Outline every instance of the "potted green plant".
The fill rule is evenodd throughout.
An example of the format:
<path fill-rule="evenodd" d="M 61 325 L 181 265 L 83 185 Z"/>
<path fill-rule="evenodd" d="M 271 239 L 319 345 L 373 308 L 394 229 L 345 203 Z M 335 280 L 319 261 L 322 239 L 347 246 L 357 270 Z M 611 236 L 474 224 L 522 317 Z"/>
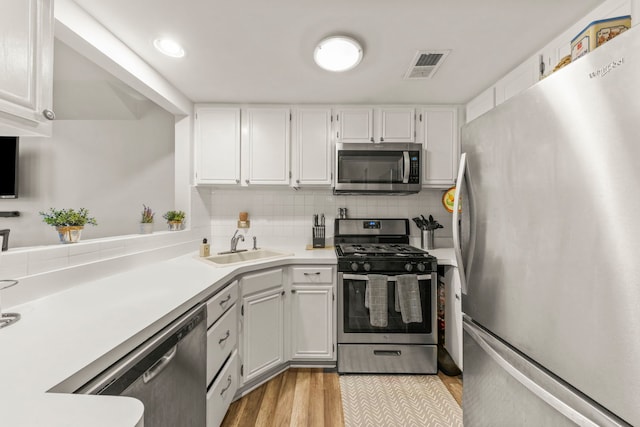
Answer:
<path fill-rule="evenodd" d="M 141 234 L 149 234 L 153 232 L 154 218 L 155 213 L 153 212 L 151 208 L 143 204 L 143 210 L 141 213 L 141 218 L 140 229 Z"/>
<path fill-rule="evenodd" d="M 94 217 L 90 217 L 88 209 L 81 208 L 77 211 L 73 209 L 57 209 L 51 208 L 46 212 L 38 212 L 42 216 L 45 223 L 55 227 L 58 232 L 61 243 L 75 243 L 79 241 L 81 237 L 81 233 L 85 225 L 97 225 L 97 221 Z"/>
<path fill-rule="evenodd" d="M 163 215 L 163 218 L 166 219 L 169 226 L 169 231 L 177 231 L 182 229 L 183 222 L 186 215 L 185 212 L 181 211 L 170 210 Z"/>

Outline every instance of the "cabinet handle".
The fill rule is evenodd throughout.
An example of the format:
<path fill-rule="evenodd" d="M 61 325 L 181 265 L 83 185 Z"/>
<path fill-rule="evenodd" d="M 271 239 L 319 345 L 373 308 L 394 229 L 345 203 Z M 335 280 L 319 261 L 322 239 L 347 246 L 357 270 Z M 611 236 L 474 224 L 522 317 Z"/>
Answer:
<path fill-rule="evenodd" d="M 284 297 L 285 293 L 285 292 L 284 289 L 281 293 L 281 295 L 283 295 Z"/>
<path fill-rule="evenodd" d="M 296 291 L 297 290 L 293 289 L 292 288 L 291 293 L 296 293 Z"/>
<path fill-rule="evenodd" d="M 55 118 L 55 114 L 52 110 L 48 109 L 44 109 L 42 112 L 43 116 L 48 120 L 54 120 Z"/>
<path fill-rule="evenodd" d="M 249 184 L 249 180 L 247 178 L 245 181 L 246 184 Z"/>
<path fill-rule="evenodd" d="M 236 184 L 239 184 L 241 182 L 239 181 L 241 180 L 237 179 L 235 180 Z"/>
<path fill-rule="evenodd" d="M 229 389 L 232 383 L 232 379 L 231 375 L 229 375 L 227 381 L 227 385 L 225 388 L 221 390 L 220 395 L 221 396 L 223 396 L 225 392 Z"/>
<path fill-rule="evenodd" d="M 298 178 L 296 181 L 297 184 L 300 184 L 300 180 Z"/>
<path fill-rule="evenodd" d="M 456 294 L 455 293 L 455 298 L 458 300 L 460 300 L 460 295 Z"/>
<path fill-rule="evenodd" d="M 373 137 L 371 137 L 370 140 L 370 142 L 373 142 L 371 143 L 375 142 Z"/>
<path fill-rule="evenodd" d="M 226 304 L 231 299 L 231 295 L 230 294 L 225 298 L 219 302 L 220 306 L 224 306 L 224 304 Z"/>
<path fill-rule="evenodd" d="M 219 339 L 219 344 L 220 344 L 227 340 L 230 336 L 230 330 L 228 330 L 227 329 L 226 334 L 223 338 Z"/>
<path fill-rule="evenodd" d="M 303 274 L 306 276 L 318 275 L 322 274 L 319 272 L 310 273 L 308 272 L 304 272 Z"/>
<path fill-rule="evenodd" d="M 384 138 L 382 137 L 380 137 L 380 142 L 384 142 Z"/>

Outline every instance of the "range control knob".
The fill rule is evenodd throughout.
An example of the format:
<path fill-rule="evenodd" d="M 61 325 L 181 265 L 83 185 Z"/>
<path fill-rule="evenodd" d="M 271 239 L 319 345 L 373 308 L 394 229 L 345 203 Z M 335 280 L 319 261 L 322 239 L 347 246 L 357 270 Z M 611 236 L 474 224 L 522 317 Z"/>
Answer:
<path fill-rule="evenodd" d="M 417 266 L 418 271 L 423 272 L 425 271 L 426 267 L 423 263 L 418 263 Z"/>
<path fill-rule="evenodd" d="M 364 270 L 368 272 L 371 270 L 371 265 L 367 262 L 365 262 L 363 266 Z"/>
<path fill-rule="evenodd" d="M 358 271 L 358 264 L 356 262 L 352 262 L 350 265 L 351 270 L 355 272 L 356 271 Z"/>
<path fill-rule="evenodd" d="M 411 272 L 413 269 L 413 265 L 410 263 L 406 263 L 404 267 L 407 272 Z"/>

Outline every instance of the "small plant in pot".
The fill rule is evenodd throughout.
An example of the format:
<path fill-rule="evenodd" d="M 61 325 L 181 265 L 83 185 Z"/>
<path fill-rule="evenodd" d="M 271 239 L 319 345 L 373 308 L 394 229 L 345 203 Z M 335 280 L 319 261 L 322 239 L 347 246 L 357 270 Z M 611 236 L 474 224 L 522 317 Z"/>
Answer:
<path fill-rule="evenodd" d="M 163 218 L 166 219 L 169 226 L 169 231 L 177 231 L 182 229 L 183 222 L 186 215 L 184 211 L 178 211 L 173 210 L 166 212 L 163 216 Z"/>
<path fill-rule="evenodd" d="M 141 213 L 141 222 L 140 224 L 141 234 L 149 234 L 153 232 L 154 215 L 155 215 L 151 208 L 143 204 L 143 210 Z"/>
<path fill-rule="evenodd" d="M 80 239 L 81 233 L 85 225 L 97 225 L 96 219 L 89 216 L 89 212 L 86 208 L 81 208 L 77 211 L 73 209 L 57 209 L 51 208 L 45 212 L 39 212 L 43 218 L 43 222 L 47 224 L 55 227 L 58 232 L 61 243 L 77 243 Z"/>

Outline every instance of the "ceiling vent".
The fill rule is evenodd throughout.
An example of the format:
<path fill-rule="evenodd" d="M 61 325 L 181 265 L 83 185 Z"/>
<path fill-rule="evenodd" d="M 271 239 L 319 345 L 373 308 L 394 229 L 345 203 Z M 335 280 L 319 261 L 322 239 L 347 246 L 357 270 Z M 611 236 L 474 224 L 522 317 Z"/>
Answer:
<path fill-rule="evenodd" d="M 451 51 L 449 50 L 421 50 L 423 51 L 418 51 L 414 57 L 408 70 L 403 79 L 431 79 Z"/>

